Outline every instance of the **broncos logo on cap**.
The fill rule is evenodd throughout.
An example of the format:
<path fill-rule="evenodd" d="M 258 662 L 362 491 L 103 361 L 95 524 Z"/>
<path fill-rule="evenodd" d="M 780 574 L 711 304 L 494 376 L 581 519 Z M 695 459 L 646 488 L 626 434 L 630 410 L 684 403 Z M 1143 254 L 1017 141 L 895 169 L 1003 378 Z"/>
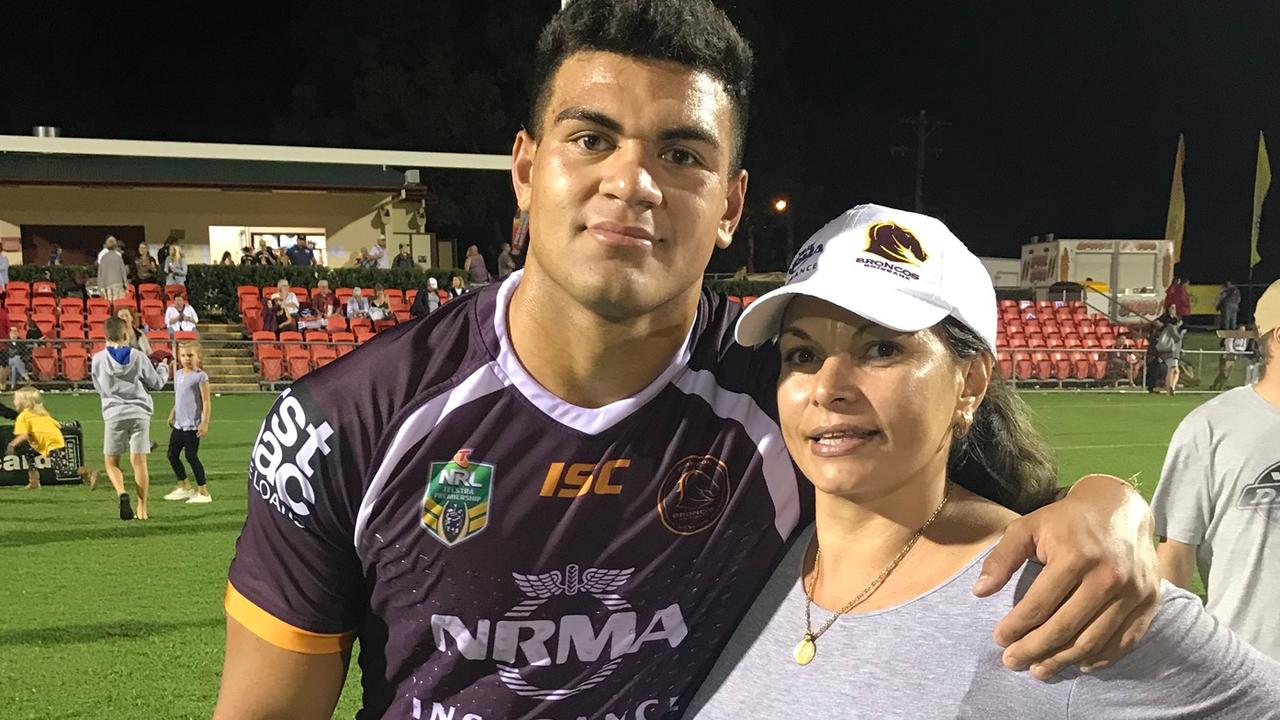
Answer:
<path fill-rule="evenodd" d="M 928 254 L 917 237 L 910 231 L 892 222 L 873 224 L 868 231 L 869 241 L 866 251 L 877 256 L 894 262 L 912 265 L 919 265 L 928 259 Z"/>

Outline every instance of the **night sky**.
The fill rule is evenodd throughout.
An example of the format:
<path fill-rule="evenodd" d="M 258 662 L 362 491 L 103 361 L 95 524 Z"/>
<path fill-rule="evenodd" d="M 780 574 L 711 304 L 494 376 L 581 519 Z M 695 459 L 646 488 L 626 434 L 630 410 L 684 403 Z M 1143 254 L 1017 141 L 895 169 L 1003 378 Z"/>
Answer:
<path fill-rule="evenodd" d="M 1257 134 L 1262 129 L 1280 154 L 1280 5 L 1274 2 L 970 3 L 825 3 L 740 0 L 726 5 L 757 52 L 757 83 L 746 163 L 752 173 L 751 199 L 760 219 L 770 195 L 787 192 L 796 210 L 796 234 L 802 238 L 848 206 L 869 201 L 912 207 L 915 157 L 894 157 L 889 147 L 914 144 L 913 132 L 898 122 L 920 111 L 947 122 L 930 140 L 943 154 L 928 158 L 924 202 L 980 254 L 1013 256 L 1032 234 L 1107 238 L 1162 237 L 1177 136 L 1186 133 L 1187 238 L 1180 272 L 1195 281 L 1245 280 Z M 291 137 L 300 79 L 322 85 L 357 43 L 343 40 L 351 4 L 296 1 L 241 6 L 204 4 L 199 14 L 176 20 L 169 12 L 128 15 L 107 4 L 6 3 L 0 76 L 0 133 L 28 135 L 35 124 L 55 124 L 70 136 L 268 143 L 324 144 L 299 130 Z M 450 36 L 481 45 L 499 31 L 516 65 L 530 54 L 538 29 L 559 5 L 553 0 L 470 0 L 466 3 L 385 1 L 359 4 L 361 14 L 394 18 L 406 8 L 449 15 Z M 349 146 L 506 153 L 527 108 L 525 93 L 502 89 L 499 126 L 483 138 L 455 134 L 419 146 L 412 131 L 367 131 Z M 1280 277 L 1280 206 L 1274 199 L 1264 219 L 1258 282 Z M 459 72 L 506 73 L 503 89 L 516 86 L 491 52 L 449 52 Z M 414 37 L 416 29 L 397 26 L 388 38 Z"/>

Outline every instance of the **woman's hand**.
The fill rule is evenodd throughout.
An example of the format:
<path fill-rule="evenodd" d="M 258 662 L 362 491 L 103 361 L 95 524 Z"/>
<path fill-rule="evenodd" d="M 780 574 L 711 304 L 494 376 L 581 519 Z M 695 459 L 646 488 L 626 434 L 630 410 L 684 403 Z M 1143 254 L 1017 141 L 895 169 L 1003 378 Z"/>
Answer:
<path fill-rule="evenodd" d="M 995 628 L 994 641 L 1006 648 L 1003 659 L 1006 666 L 1017 671 L 1029 667 L 1036 678 L 1046 680 L 1068 665 L 1079 664 L 1085 672 L 1107 666 L 1130 651 L 1148 628 L 1158 606 L 1160 585 L 1149 507 L 1137 492 L 1117 477 L 1094 475 L 1080 479 L 1063 499 L 1013 522 L 1002 540 L 983 564 L 982 575 L 972 590 L 979 596 L 988 596 L 1004 586 L 1027 559 L 1036 559 L 1046 566 L 1019 601 Z"/>

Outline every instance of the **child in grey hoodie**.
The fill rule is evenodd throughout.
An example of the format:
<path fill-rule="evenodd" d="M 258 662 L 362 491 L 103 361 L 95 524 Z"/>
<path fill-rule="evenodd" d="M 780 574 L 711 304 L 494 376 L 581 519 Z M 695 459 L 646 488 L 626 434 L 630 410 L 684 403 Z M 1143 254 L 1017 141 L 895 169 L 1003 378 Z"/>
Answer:
<path fill-rule="evenodd" d="M 149 481 L 147 458 L 150 448 L 149 426 L 153 410 L 153 401 L 148 391 L 162 389 L 170 377 L 167 365 L 154 366 L 149 358 L 129 346 L 130 332 L 128 325 L 118 317 L 110 317 L 103 324 L 108 346 L 93 356 L 91 370 L 94 385 L 100 396 L 105 427 L 104 440 L 104 456 L 107 475 L 119 496 L 121 520 L 131 520 L 135 515 L 124 487 L 124 476 L 119 464 L 119 457 L 128 451 L 138 496 L 137 519 L 148 520 L 147 504 Z"/>

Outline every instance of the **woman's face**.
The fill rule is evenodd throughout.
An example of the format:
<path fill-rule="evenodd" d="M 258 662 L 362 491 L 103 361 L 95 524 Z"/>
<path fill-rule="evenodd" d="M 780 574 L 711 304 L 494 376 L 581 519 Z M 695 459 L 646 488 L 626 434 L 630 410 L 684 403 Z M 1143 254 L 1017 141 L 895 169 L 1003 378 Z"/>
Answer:
<path fill-rule="evenodd" d="M 957 361 L 935 329 L 904 333 L 884 328 L 832 304 L 809 297 L 799 297 L 791 302 L 784 316 L 779 344 L 782 360 L 777 396 L 784 441 L 799 467 L 819 491 L 865 501 L 886 495 L 918 479 L 925 479 L 944 471 L 953 431 L 963 412 L 976 410 L 989 378 L 989 365 L 981 360 Z"/>
<path fill-rule="evenodd" d="M 132 315 L 127 308 L 118 308 L 115 314 L 116 317 L 125 321 L 131 328 L 133 325 L 133 320 Z"/>

